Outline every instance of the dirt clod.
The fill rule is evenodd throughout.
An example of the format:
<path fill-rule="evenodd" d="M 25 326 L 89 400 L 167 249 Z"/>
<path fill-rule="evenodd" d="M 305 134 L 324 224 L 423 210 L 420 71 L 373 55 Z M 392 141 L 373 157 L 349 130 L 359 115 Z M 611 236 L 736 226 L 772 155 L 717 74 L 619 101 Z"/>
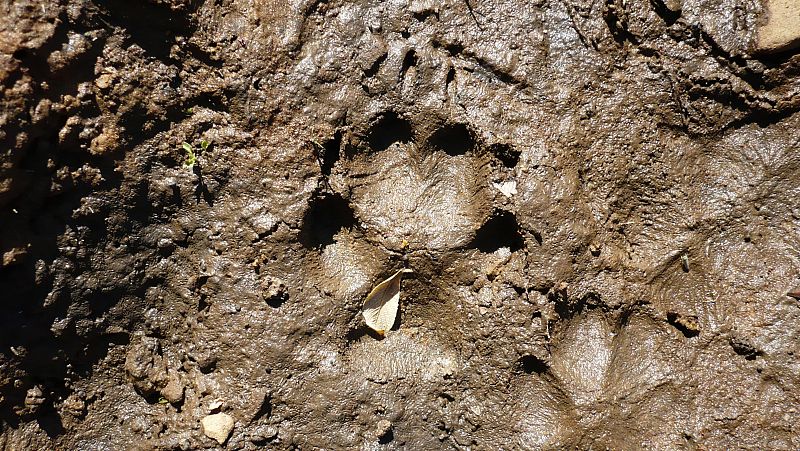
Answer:
<path fill-rule="evenodd" d="M 184 398 L 184 392 L 185 388 L 178 377 L 175 373 L 170 373 L 169 380 L 164 388 L 160 391 L 162 395 L 166 400 L 172 404 L 178 404 L 182 402 Z"/>
<path fill-rule="evenodd" d="M 263 276 L 261 280 L 262 295 L 267 303 L 271 306 L 276 307 L 281 305 L 288 297 L 288 290 L 286 284 L 279 278 L 271 276 Z"/>
<path fill-rule="evenodd" d="M 37 413 L 45 401 L 44 395 L 40 387 L 35 386 L 27 390 L 24 401 L 24 405 L 26 410 L 28 414 L 33 415 Z"/>
<path fill-rule="evenodd" d="M 263 425 L 254 429 L 249 439 L 254 443 L 259 444 L 265 442 L 271 441 L 277 437 L 279 433 L 278 428 L 272 425 Z"/>

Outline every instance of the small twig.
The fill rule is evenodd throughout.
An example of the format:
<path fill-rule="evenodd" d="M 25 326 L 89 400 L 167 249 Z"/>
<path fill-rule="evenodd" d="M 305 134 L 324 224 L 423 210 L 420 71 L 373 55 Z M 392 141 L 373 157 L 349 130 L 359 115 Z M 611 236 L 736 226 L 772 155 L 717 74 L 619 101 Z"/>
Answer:
<path fill-rule="evenodd" d="M 479 30 L 483 31 L 483 28 L 479 22 L 477 18 L 471 5 L 469 0 L 464 0 L 469 12 L 476 24 L 479 29 Z"/>
<path fill-rule="evenodd" d="M 599 51 L 597 45 L 593 40 L 586 37 L 580 26 L 579 26 L 575 17 L 575 9 L 573 5 L 565 3 L 566 9 L 574 30 L 575 30 L 578 35 L 579 39 L 583 45 L 587 48 L 592 48 L 596 51 Z"/>
<path fill-rule="evenodd" d="M 312 139 L 308 141 L 312 144 L 311 145 L 312 151 L 318 163 L 322 177 L 322 181 L 329 192 L 333 193 L 333 189 L 331 187 L 329 183 L 328 178 L 323 169 L 325 165 L 324 160 L 326 151 L 325 147 L 316 141 Z"/>

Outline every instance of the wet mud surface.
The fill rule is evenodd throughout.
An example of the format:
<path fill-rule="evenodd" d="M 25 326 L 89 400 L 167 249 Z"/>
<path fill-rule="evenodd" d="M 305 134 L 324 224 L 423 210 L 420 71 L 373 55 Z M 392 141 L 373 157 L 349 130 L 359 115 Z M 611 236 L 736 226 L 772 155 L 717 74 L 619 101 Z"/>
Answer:
<path fill-rule="evenodd" d="M 497 1 L 493 0 L 342 2 L 250 0 L 48 1 L 6 0 L 0 6 L 0 300 L 0 446 L 4 449 L 146 450 L 239 449 L 798 449 L 800 445 L 800 305 L 789 293 L 800 285 L 800 42 L 791 2 L 780 0 Z M 403 267 L 414 271 L 403 279 L 397 324 L 383 337 L 366 328 L 360 309 L 371 288 Z M 187 168 L 184 141 L 197 152 L 197 163 Z"/>

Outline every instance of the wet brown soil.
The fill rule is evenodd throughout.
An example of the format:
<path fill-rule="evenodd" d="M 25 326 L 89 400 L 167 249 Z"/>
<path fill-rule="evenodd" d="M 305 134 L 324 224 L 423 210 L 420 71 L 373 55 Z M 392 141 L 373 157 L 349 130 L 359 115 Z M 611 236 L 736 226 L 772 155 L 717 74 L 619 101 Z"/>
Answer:
<path fill-rule="evenodd" d="M 0 448 L 9 450 L 380 449 L 799 449 L 800 437 L 800 304 L 788 294 L 800 284 L 800 59 L 790 2 L 747 0 L 456 0 L 331 1 L 219 0 L 4 0 L 0 9 Z M 363 300 L 374 286 L 403 267 L 414 270 L 403 281 L 398 322 L 384 337 L 369 331 L 360 313 Z M 234 424 L 221 445 L 200 423 L 209 415 Z M 184 141 L 197 153 L 197 163 L 187 168 Z"/>

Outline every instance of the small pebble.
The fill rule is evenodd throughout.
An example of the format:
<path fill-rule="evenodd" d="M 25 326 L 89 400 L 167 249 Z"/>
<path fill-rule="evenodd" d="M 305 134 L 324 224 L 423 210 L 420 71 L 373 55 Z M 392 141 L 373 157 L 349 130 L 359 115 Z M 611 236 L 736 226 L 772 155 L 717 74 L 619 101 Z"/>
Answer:
<path fill-rule="evenodd" d="M 31 413 L 36 413 L 44 402 L 44 396 L 42 390 L 38 386 L 34 386 L 34 387 L 28 390 L 25 397 L 24 403 L 26 408 L 30 410 Z"/>
<path fill-rule="evenodd" d="M 756 50 L 761 52 L 772 53 L 786 50 L 798 47 L 800 44 L 800 16 L 796 0 L 771 0 L 764 5 L 768 13 L 764 15 L 767 20 L 759 27 Z"/>
<path fill-rule="evenodd" d="M 227 440 L 233 430 L 234 424 L 234 418 L 224 412 L 205 416 L 201 421 L 203 432 L 206 436 L 215 440 L 221 444 Z"/>
<path fill-rule="evenodd" d="M 277 427 L 273 425 L 264 425 L 256 428 L 252 433 L 250 439 L 254 442 L 260 442 L 273 440 L 276 436 L 277 437 L 279 432 Z"/>

